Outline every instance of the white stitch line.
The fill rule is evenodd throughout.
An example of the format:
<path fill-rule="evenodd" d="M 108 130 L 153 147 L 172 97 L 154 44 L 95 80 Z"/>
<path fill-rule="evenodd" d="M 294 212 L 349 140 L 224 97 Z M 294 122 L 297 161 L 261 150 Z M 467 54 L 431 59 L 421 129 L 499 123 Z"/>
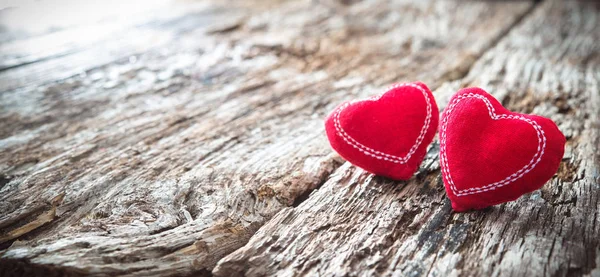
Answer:
<path fill-rule="evenodd" d="M 540 161 L 544 153 L 546 145 L 546 139 L 545 134 L 541 127 L 536 122 L 521 116 L 509 115 L 505 114 L 497 115 L 494 108 L 489 100 L 483 95 L 470 93 L 458 96 L 448 108 L 443 118 L 441 134 L 440 151 L 440 158 L 442 170 L 446 173 L 447 178 L 453 193 L 457 196 L 463 196 L 492 190 L 506 185 L 520 178 L 525 174 L 533 170 Z M 524 121 L 530 124 L 536 131 L 538 139 L 538 145 L 536 154 L 535 154 L 527 165 L 511 175 L 500 181 L 480 187 L 461 190 L 457 189 L 453 181 L 450 173 L 446 151 L 446 128 L 448 124 L 448 117 L 452 111 L 460 101 L 467 98 L 476 98 L 484 101 L 488 110 L 490 116 L 493 120 L 506 119 L 515 119 Z"/>
<path fill-rule="evenodd" d="M 426 91 L 420 86 L 409 83 L 403 83 L 394 85 L 387 89 L 385 93 L 363 100 L 358 100 L 349 102 L 339 108 L 334 117 L 334 125 L 339 136 L 343 138 L 345 142 L 360 151 L 369 156 L 394 163 L 404 164 L 408 161 L 422 142 L 431 121 L 431 103 Z M 415 143 L 405 157 L 401 157 L 389 154 L 370 148 L 360 143 L 345 132 L 341 125 L 339 117 L 342 111 L 352 104 L 367 101 L 376 101 L 386 93 L 393 89 L 407 86 L 416 88 L 422 92 L 427 104 L 427 113 L 425 121 L 420 133 Z"/>

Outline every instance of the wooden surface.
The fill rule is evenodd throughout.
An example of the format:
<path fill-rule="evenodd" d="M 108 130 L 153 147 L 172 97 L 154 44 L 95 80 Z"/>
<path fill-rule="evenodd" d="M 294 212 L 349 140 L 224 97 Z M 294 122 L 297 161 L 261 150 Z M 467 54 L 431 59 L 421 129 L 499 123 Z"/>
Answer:
<path fill-rule="evenodd" d="M 230 276 L 358 275 L 433 276 L 600 276 L 599 148 L 600 106 L 600 5 L 573 1 L 514 2 L 482 1 L 392 1 L 377 3 L 354 1 L 258 1 L 254 2 L 178 1 L 146 8 L 149 12 L 119 21 L 103 20 L 51 30 L 24 33 L 5 28 L 0 34 L 0 244 L 0 275 L 190 276 L 203 275 Z M 327 146 L 322 119 L 341 101 L 376 94 L 392 82 L 422 80 L 433 90 L 441 109 L 454 91 L 465 86 L 482 86 L 512 110 L 543 115 L 555 120 L 568 139 L 565 157 L 556 176 L 542 189 L 514 202 L 480 211 L 454 214 L 445 196 L 438 163 L 439 145 L 434 141 L 418 173 L 409 182 L 396 182 L 368 174 L 344 162 Z M 81 36 L 94 31 L 99 36 Z"/>

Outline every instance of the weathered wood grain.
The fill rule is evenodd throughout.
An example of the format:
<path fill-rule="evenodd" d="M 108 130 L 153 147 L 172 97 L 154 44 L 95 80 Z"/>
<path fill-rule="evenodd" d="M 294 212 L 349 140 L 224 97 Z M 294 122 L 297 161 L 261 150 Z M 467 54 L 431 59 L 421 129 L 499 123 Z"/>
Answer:
<path fill-rule="evenodd" d="M 59 80 L 61 75 L 46 78 L 12 79 L 2 87 L 12 90 L 0 94 L 0 169 L 2 185 L 0 189 L 0 240 L 7 249 L 0 254 L 0 265 L 16 275 L 25 271 L 42 275 L 54 270 L 62 274 L 154 276 L 208 273 L 221 258 L 244 245 L 260 226 L 282 209 L 292 205 L 313 189 L 323 183 L 341 161 L 331 153 L 323 134 L 322 119 L 339 101 L 377 93 L 391 82 L 420 79 L 435 87 L 444 82 L 462 77 L 478 57 L 497 42 L 531 7 L 530 3 L 467 2 L 435 1 L 368 3 L 306 2 L 284 3 L 246 3 L 238 9 L 234 3 L 229 3 L 214 27 L 169 38 L 169 47 L 153 50 L 101 66 L 95 65 L 82 74 Z M 248 10 L 235 18 L 229 17 L 231 10 Z M 18 68 L 4 73 L 19 76 Z M 461 12 L 470 16 L 453 16 Z"/>
<path fill-rule="evenodd" d="M 30 4 L 20 8 L 4 10 L 0 11 L 0 30 L 6 30 L 0 33 L 0 71 L 34 63 L 71 55 L 96 47 L 96 56 L 102 50 L 115 60 L 119 57 L 113 50 L 107 49 L 111 42 L 122 47 L 132 44 L 136 40 L 143 42 L 144 35 L 148 35 L 149 31 L 152 27 L 161 26 L 162 32 L 178 33 L 193 26 L 197 28 L 203 28 L 210 21 L 208 5 L 204 2 L 190 4 L 178 2 L 167 3 L 163 1 L 121 1 L 120 6 L 117 0 L 99 2 L 71 1 L 70 5 L 62 4 L 42 3 L 39 7 Z M 37 30 L 42 34 L 34 35 L 29 33 L 26 37 L 15 40 L 3 41 L 3 37 L 13 37 L 18 35 L 9 33 L 23 32 L 22 28 L 27 28 L 27 24 L 35 26 L 29 28 L 44 26 L 43 30 Z M 53 64 L 62 63 L 62 67 L 75 66 L 60 59 Z M 89 67 L 98 64 L 83 61 L 79 63 Z M 67 22 L 50 23 L 61 17 Z M 35 85 L 40 85 L 40 79 L 31 78 Z M 127 16 L 115 16 L 119 13 L 127 13 Z M 92 14 L 95 18 L 90 19 L 85 16 Z M 193 17 L 199 18 L 195 21 L 188 20 Z M 123 39 L 127 39 L 133 42 L 126 43 Z M 181 23 L 187 19 L 187 26 Z M 77 74 L 86 70 L 80 68 Z M 40 19 L 43 14 L 47 16 Z M 160 45 L 151 45 L 155 47 Z"/>
<path fill-rule="evenodd" d="M 113 24 L 119 24 L 123 30 L 136 24 L 155 20 L 159 18 L 169 18 L 183 8 L 192 9 L 198 4 L 202 5 L 202 2 L 198 2 L 175 0 L 132 0 L 124 1 L 120 0 L 90 1 L 61 0 L 43 1 L 21 0 L 23 1 L 4 0 L 0 4 L 0 44 L 27 42 L 32 39 L 36 42 L 46 42 L 50 49 L 57 43 L 65 43 L 65 48 L 73 47 L 69 43 L 80 43 L 86 40 L 78 41 L 75 37 L 55 36 L 59 41 L 45 39 L 65 31 L 75 31 L 75 35 L 80 34 L 84 30 L 88 29 L 91 33 L 85 35 L 93 36 L 97 30 L 100 38 L 104 35 L 99 28 L 107 27 Z M 35 53 L 37 49 L 41 49 L 43 45 L 27 44 L 23 50 L 27 55 Z M 33 51 L 26 53 L 28 49 Z"/>
<path fill-rule="evenodd" d="M 192 37 L 196 34 L 200 35 L 211 29 L 237 19 L 241 12 L 233 7 L 225 11 L 223 7 L 215 7 L 204 5 L 189 5 L 174 10 L 156 18 L 151 17 L 145 22 L 130 26 L 126 25 L 101 24 L 66 30 L 62 32 L 49 34 L 43 37 L 37 37 L 22 41 L 17 41 L 3 45 L 0 49 L 4 54 L 0 56 L 4 60 L 0 64 L 0 69 L 14 69 L 0 71 L 0 92 L 4 92 L 24 88 L 28 90 L 53 82 L 61 81 L 78 74 L 86 74 L 87 71 L 155 49 L 165 49 L 188 33 L 187 37 Z"/>
<path fill-rule="evenodd" d="M 435 93 L 440 108 L 444 107 L 452 93 L 464 86 L 480 86 L 492 93 L 512 110 L 543 115 L 555 120 L 568 139 L 565 157 L 556 176 L 541 190 L 527 195 L 512 203 L 469 213 L 453 213 L 445 194 L 438 164 L 439 145 L 436 141 L 431 147 L 419 173 L 409 182 L 396 182 L 368 174 L 346 163 L 336 171 L 327 182 L 298 207 L 290 207 L 281 211 L 255 234 L 247 245 L 221 260 L 214 270 L 216 276 L 441 276 L 600 276 L 600 169 L 599 165 L 600 121 L 600 28 L 599 8 L 597 3 L 569 1 L 546 1 L 541 5 L 495 47 L 478 60 L 464 79 L 442 85 Z"/>

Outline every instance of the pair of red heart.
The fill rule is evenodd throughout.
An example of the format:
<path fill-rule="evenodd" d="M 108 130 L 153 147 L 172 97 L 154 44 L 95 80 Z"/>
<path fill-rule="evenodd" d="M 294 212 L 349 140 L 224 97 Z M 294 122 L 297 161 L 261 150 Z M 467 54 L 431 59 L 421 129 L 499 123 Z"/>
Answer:
<path fill-rule="evenodd" d="M 439 128 L 440 158 L 443 180 L 454 210 L 461 211 L 483 208 L 517 199 L 522 195 L 541 188 L 556 172 L 564 153 L 565 138 L 553 121 L 540 116 L 515 113 L 504 108 L 495 98 L 480 88 L 467 88 L 459 91 L 451 99 L 442 116 Z M 424 83 L 396 84 L 382 95 L 364 100 L 347 102 L 336 108 L 326 121 L 326 130 L 331 146 L 346 160 L 371 173 L 401 180 L 410 179 L 424 158 L 427 146 L 431 143 L 438 128 L 438 108 L 431 92 Z"/>

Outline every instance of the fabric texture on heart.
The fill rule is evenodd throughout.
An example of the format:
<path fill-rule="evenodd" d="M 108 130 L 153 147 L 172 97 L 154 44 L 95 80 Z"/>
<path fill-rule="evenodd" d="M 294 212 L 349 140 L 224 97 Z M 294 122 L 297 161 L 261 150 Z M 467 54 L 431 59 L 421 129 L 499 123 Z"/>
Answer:
<path fill-rule="evenodd" d="M 552 120 L 540 116 L 515 113 L 506 109 L 492 96 L 480 88 L 467 88 L 459 91 L 451 99 L 442 116 L 440 127 L 440 163 L 446 191 L 454 210 L 461 211 L 480 209 L 514 200 L 525 194 L 541 188 L 557 171 L 564 152 L 566 139 Z"/>
<path fill-rule="evenodd" d="M 333 149 L 349 162 L 371 173 L 399 180 L 405 180 L 410 179 L 422 161 L 426 153 L 426 149 L 433 139 L 438 125 L 439 111 L 432 94 L 425 84 L 419 82 L 394 85 L 381 95 L 367 99 L 348 102 L 341 104 L 329 115 L 325 122 L 326 133 Z"/>

